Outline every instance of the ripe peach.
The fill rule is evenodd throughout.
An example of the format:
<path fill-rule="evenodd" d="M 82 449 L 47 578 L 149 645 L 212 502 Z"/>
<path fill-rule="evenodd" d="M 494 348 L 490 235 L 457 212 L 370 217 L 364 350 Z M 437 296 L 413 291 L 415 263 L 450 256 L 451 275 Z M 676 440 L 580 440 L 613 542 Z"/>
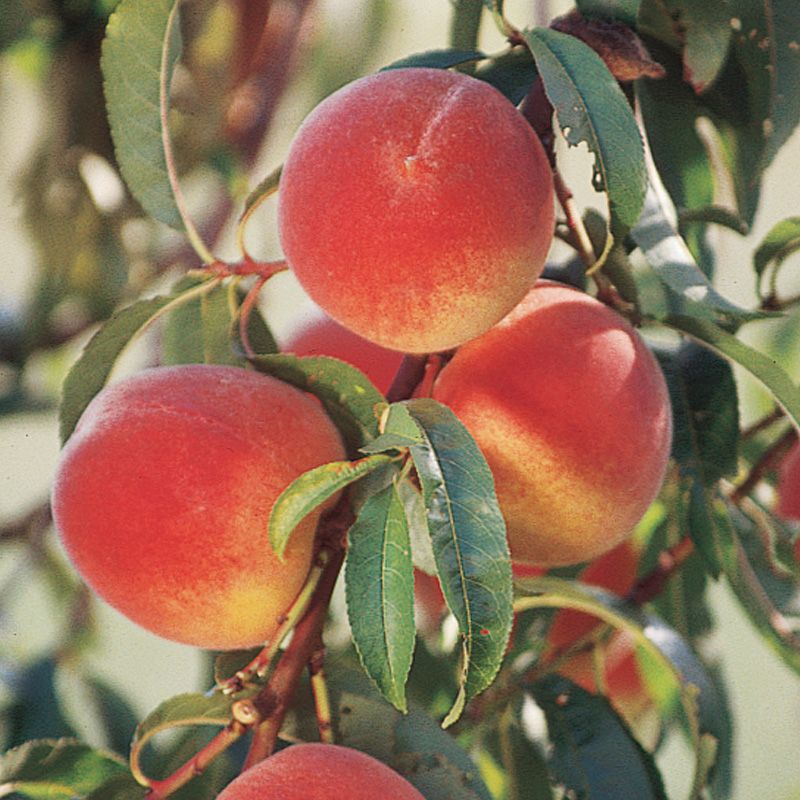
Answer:
<path fill-rule="evenodd" d="M 423 795 L 400 775 L 381 762 L 359 751 L 337 745 L 312 743 L 292 745 L 260 762 L 239 776 L 219 794 L 218 800 L 319 800 L 334 798 L 352 800 L 373 800 L 377 798 L 390 798 L 394 800 L 424 800 Z"/>
<path fill-rule="evenodd" d="M 306 119 L 295 136 L 282 173 L 278 209 L 279 235 L 288 263 L 310 296 L 331 316 L 360 335 L 391 349 L 420 353 L 450 349 L 486 331 L 519 302 L 541 272 L 552 239 L 554 219 L 552 177 L 547 158 L 535 134 L 516 108 L 491 86 L 463 74 L 427 68 L 409 68 L 381 72 L 353 82 L 324 100 Z"/>
<path fill-rule="evenodd" d="M 168 639 L 214 650 L 252 647 L 269 639 L 304 582 L 310 564 L 319 512 L 310 514 L 291 537 L 284 562 L 280 562 L 267 541 L 267 521 L 274 501 L 287 484 L 307 469 L 345 457 L 339 434 L 315 399 L 278 380 L 235 367 L 188 365 L 150 369 L 107 387 L 90 403 L 62 454 L 56 476 L 52 502 L 55 522 L 65 547 L 78 572 L 101 597 L 138 624 Z"/>
<path fill-rule="evenodd" d="M 507 524 L 511 559 L 547 567 L 588 561 L 614 547 L 628 535 L 659 491 L 670 451 L 671 415 L 668 393 L 661 369 L 639 335 L 623 318 L 597 300 L 577 290 L 548 281 L 540 281 L 511 313 L 490 331 L 461 347 L 437 378 L 432 396 L 449 406 L 472 433 L 494 474 L 499 502 Z"/>
<path fill-rule="evenodd" d="M 390 386 L 403 358 L 401 353 L 380 346 L 352 332 L 329 317 L 322 316 L 314 320 L 292 332 L 281 349 L 302 356 L 326 355 L 335 357 L 347 362 L 364 372 L 381 392 L 385 394 Z"/>

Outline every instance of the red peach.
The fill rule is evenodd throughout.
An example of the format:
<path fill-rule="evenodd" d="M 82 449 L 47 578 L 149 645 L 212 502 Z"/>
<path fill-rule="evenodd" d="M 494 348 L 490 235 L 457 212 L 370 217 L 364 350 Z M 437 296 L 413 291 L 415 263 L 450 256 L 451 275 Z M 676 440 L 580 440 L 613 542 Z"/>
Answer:
<path fill-rule="evenodd" d="M 408 68 L 381 72 L 355 81 L 324 100 L 303 123 L 293 140 L 281 177 L 278 213 L 280 239 L 289 265 L 307 292 L 328 314 L 358 334 L 391 349 L 418 353 L 448 350 L 484 332 L 519 302 L 541 272 L 553 235 L 554 211 L 552 176 L 547 157 L 531 128 L 515 107 L 490 85 L 460 73 L 424 68 Z"/>
<path fill-rule="evenodd" d="M 800 444 L 795 444 L 783 460 L 779 469 L 777 489 L 778 501 L 776 513 L 785 520 L 794 521 L 800 521 Z"/>
<path fill-rule="evenodd" d="M 380 346 L 352 332 L 329 317 L 323 316 L 311 321 L 292 332 L 285 342 L 282 350 L 301 356 L 325 355 L 335 357 L 349 363 L 364 372 L 381 392 L 385 394 L 390 386 L 403 358 L 401 353 Z"/>
<path fill-rule="evenodd" d="M 597 300 L 577 290 L 542 280 L 510 314 L 484 335 L 462 346 L 436 379 L 432 396 L 450 407 L 475 438 L 493 472 L 500 506 L 505 518 L 512 560 L 548 567 L 589 561 L 614 547 L 628 535 L 659 491 L 670 453 L 671 413 L 666 383 L 657 362 L 637 332 L 623 318 Z"/>
<path fill-rule="evenodd" d="M 312 743 L 292 745 L 260 762 L 240 775 L 219 794 L 218 800 L 317 800 L 373 800 L 378 797 L 396 800 L 424 800 L 423 795 L 405 779 L 381 762 L 359 751 L 337 745 Z"/>
<path fill-rule="evenodd" d="M 205 648 L 230 649 L 253 647 L 270 638 L 304 582 L 310 565 L 319 511 L 311 513 L 291 536 L 284 563 L 278 560 L 267 539 L 267 521 L 276 498 L 291 481 L 309 468 L 346 457 L 340 436 L 315 399 L 276 379 L 235 367 L 188 365 L 148 370 L 107 387 L 91 401 L 61 456 L 52 501 L 55 523 L 68 554 L 80 574 L 100 596 L 139 625 L 165 638 Z"/>

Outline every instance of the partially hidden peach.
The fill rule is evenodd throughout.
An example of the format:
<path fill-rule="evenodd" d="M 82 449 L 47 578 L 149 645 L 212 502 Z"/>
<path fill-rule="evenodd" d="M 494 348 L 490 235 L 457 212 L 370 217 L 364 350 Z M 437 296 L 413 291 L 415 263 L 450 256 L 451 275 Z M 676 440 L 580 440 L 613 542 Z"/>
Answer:
<path fill-rule="evenodd" d="M 588 691 L 596 693 L 602 690 L 618 711 L 631 723 L 635 723 L 645 712 L 653 707 L 653 702 L 639 669 L 633 640 L 627 632 L 615 631 L 601 644 L 595 645 L 599 650 L 589 647 L 574 654 L 560 664 L 558 671 Z M 624 596 L 632 589 L 636 582 L 640 548 L 632 539 L 626 539 L 621 544 L 589 564 L 578 576 L 581 582 L 606 589 L 619 596 Z M 603 623 L 593 615 L 572 610 L 561 610 L 555 615 L 547 636 L 547 654 L 563 657 L 571 647 L 584 641 L 589 645 L 591 636 Z"/>
<path fill-rule="evenodd" d="M 394 800 L 425 800 L 422 794 L 406 780 L 383 763 L 359 751 L 332 744 L 307 743 L 294 745 L 280 751 L 242 773 L 219 794 L 218 800 L 372 800 L 379 797 Z"/>
<path fill-rule="evenodd" d="M 512 104 L 490 85 L 459 73 L 424 67 L 383 71 L 351 83 L 324 100 L 301 125 L 291 145 L 281 176 L 278 211 L 279 235 L 289 265 L 310 296 L 332 317 L 363 337 L 395 350 L 419 353 L 448 350 L 484 332 L 519 302 L 541 272 L 553 236 L 554 212 L 552 175 L 545 152 L 527 122 Z"/>
<path fill-rule="evenodd" d="M 777 489 L 778 501 L 776 511 L 779 516 L 788 521 L 800 521 L 800 444 L 795 444 L 783 460 L 779 469 Z"/>
<path fill-rule="evenodd" d="M 276 379 L 235 367 L 187 365 L 147 370 L 106 387 L 88 406 L 59 460 L 52 501 L 55 524 L 70 558 L 85 581 L 105 600 L 139 625 L 167 639 L 209 649 L 234 649 L 255 646 L 270 638 L 307 577 L 320 510 L 309 515 L 291 536 L 283 563 L 273 553 L 266 535 L 269 515 L 277 496 L 295 478 L 308 469 L 346 456 L 339 434 L 314 398 Z"/>
<path fill-rule="evenodd" d="M 622 317 L 597 300 L 577 290 L 549 281 L 540 281 L 511 313 L 485 334 L 461 347 L 437 378 L 432 395 L 452 409 L 474 437 L 493 472 L 500 507 L 506 522 L 512 560 L 546 567 L 586 562 L 613 548 L 629 534 L 657 494 L 665 472 L 671 445 L 671 410 L 666 384 L 659 366 L 639 334 Z"/>
<path fill-rule="evenodd" d="M 403 358 L 401 353 L 380 346 L 354 333 L 326 315 L 312 320 L 292 331 L 285 341 L 281 349 L 286 352 L 291 352 L 299 356 L 331 356 L 347 362 L 364 372 L 381 392 L 385 394 L 390 386 Z"/>

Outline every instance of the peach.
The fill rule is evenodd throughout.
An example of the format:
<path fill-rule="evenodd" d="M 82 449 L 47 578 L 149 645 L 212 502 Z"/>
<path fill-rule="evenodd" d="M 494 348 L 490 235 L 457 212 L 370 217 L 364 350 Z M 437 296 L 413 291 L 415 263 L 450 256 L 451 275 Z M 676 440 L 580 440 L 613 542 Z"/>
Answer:
<path fill-rule="evenodd" d="M 281 177 L 278 212 L 279 236 L 289 265 L 310 296 L 334 319 L 367 339 L 396 350 L 419 353 L 450 349 L 486 331 L 520 301 L 541 272 L 552 239 L 554 220 L 552 174 L 542 146 L 519 111 L 492 86 L 462 74 L 427 68 L 408 68 L 381 72 L 355 81 L 324 100 L 306 119 L 294 137 Z"/>
<path fill-rule="evenodd" d="M 351 800 L 373 800 L 378 797 L 396 800 L 424 800 L 423 795 L 401 776 L 381 762 L 359 751 L 333 744 L 306 743 L 294 745 L 282 750 L 248 769 L 228 785 L 218 796 L 218 800 L 316 800 L 335 798 Z"/>
<path fill-rule="evenodd" d="M 605 692 L 609 699 L 628 720 L 634 721 L 653 704 L 638 668 L 634 644 L 629 634 L 616 630 L 602 646 L 602 676 Z M 622 543 L 592 562 L 579 574 L 581 583 L 602 587 L 622 597 L 635 585 L 640 549 L 632 539 L 626 539 Z M 589 635 L 602 623 L 593 615 L 572 610 L 561 610 L 555 616 L 546 637 L 550 653 L 563 652 Z M 594 653 L 590 650 L 577 653 L 561 664 L 558 671 L 588 691 L 595 693 L 599 691 Z"/>
<path fill-rule="evenodd" d="M 352 332 L 329 317 L 323 316 L 309 322 L 292 332 L 285 342 L 282 350 L 301 356 L 327 355 L 347 362 L 364 372 L 377 388 L 384 394 L 388 391 L 403 358 L 402 354 L 380 346 Z"/>
<path fill-rule="evenodd" d="M 291 536 L 284 563 L 278 560 L 267 539 L 268 516 L 278 495 L 293 479 L 312 467 L 346 457 L 340 436 L 316 399 L 276 379 L 233 366 L 185 365 L 147 370 L 108 386 L 89 404 L 60 458 L 52 499 L 55 524 L 68 554 L 80 574 L 98 594 L 130 619 L 162 637 L 203 648 L 230 649 L 253 647 L 270 638 L 304 582 L 310 566 L 319 511 L 309 515 Z"/>
<path fill-rule="evenodd" d="M 475 438 L 493 472 L 500 506 L 506 522 L 512 560 L 547 567 L 586 562 L 613 548 L 629 534 L 659 491 L 670 453 L 671 409 L 663 373 L 642 339 L 626 320 L 597 300 L 577 290 L 548 281 L 540 281 L 523 301 L 494 328 L 459 349 L 437 378 L 432 396 L 450 407 Z"/>

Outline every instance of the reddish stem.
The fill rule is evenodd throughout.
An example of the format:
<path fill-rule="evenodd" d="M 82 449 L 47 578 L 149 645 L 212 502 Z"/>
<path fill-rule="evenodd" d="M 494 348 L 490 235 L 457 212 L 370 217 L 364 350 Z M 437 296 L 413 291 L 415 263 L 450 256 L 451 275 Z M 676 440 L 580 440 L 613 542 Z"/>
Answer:
<path fill-rule="evenodd" d="M 792 427 L 783 433 L 761 456 L 751 469 L 744 481 L 731 492 L 729 499 L 738 505 L 742 499 L 749 495 L 766 474 L 775 469 L 779 465 L 791 448 L 797 437 L 797 431 Z"/>
<path fill-rule="evenodd" d="M 650 573 L 644 576 L 635 584 L 626 597 L 628 601 L 636 605 L 641 605 L 652 600 L 661 594 L 667 582 L 681 567 L 695 550 L 694 541 L 689 536 L 685 536 L 672 547 L 660 553 L 655 567 Z"/>

